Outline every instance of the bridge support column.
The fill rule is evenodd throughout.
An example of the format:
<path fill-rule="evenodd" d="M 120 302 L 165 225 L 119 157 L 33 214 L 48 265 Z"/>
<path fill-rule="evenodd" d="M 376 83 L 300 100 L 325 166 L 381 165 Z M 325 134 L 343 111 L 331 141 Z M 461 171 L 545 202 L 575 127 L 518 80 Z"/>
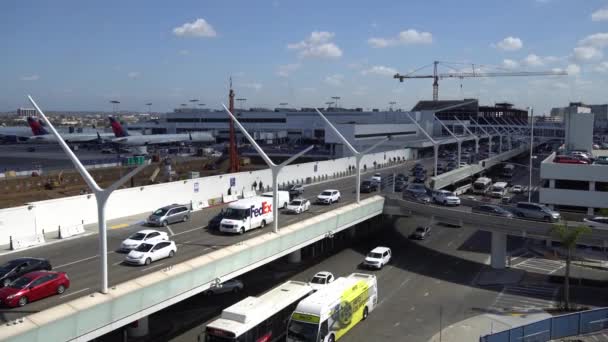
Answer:
<path fill-rule="evenodd" d="M 504 233 L 492 232 L 491 245 L 491 267 L 495 269 L 504 269 L 506 266 L 506 247 L 507 235 Z"/>
<path fill-rule="evenodd" d="M 129 337 L 143 337 L 149 334 L 148 316 L 146 316 L 130 324 L 127 329 L 127 333 Z"/>
<path fill-rule="evenodd" d="M 300 249 L 297 250 L 293 252 L 288 255 L 288 263 L 292 264 L 296 264 L 301 262 L 302 258 Z"/>

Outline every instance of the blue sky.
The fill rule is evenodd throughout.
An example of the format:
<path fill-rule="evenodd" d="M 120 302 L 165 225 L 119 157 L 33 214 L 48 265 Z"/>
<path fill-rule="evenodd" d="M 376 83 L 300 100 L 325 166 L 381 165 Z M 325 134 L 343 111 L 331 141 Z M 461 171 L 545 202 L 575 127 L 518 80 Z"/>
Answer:
<path fill-rule="evenodd" d="M 146 111 L 145 103 L 152 102 L 154 111 L 168 111 L 194 98 L 216 109 L 226 100 L 228 77 L 232 75 L 237 96 L 247 98 L 246 106 L 276 107 L 281 101 L 296 106 L 320 106 L 332 96 L 341 96 L 340 103 L 347 107 L 386 108 L 391 100 L 408 109 L 419 100 L 430 99 L 432 80 L 425 79 L 399 83 L 390 76 L 396 71 L 404 73 L 439 60 L 453 62 L 452 67 L 469 71 L 477 64 L 481 71 L 509 71 L 568 70 L 568 77 L 544 77 L 443 80 L 440 84 L 440 99 L 479 97 L 484 104 L 507 100 L 519 106 L 535 106 L 539 113 L 574 100 L 592 103 L 607 103 L 608 49 L 608 0 L 414 1 L 290 1 L 284 0 L 252 1 L 22 1 L 9 0 L 0 2 L 0 40 L 2 47 L 0 69 L 0 112 L 27 105 L 25 94 L 32 93 L 44 108 L 56 110 L 111 110 L 110 100 L 119 100 L 121 109 Z M 427 67 L 418 74 L 428 74 L 433 70 Z"/>

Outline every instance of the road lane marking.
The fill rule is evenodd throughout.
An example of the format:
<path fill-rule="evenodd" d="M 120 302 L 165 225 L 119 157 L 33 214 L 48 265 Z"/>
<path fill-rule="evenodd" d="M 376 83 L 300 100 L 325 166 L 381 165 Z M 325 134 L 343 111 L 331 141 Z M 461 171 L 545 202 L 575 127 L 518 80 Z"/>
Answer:
<path fill-rule="evenodd" d="M 207 225 L 204 226 L 196 227 L 192 229 L 177 233 L 172 236 L 176 236 L 191 232 L 196 230 L 203 229 L 207 228 Z"/>
<path fill-rule="evenodd" d="M 112 264 L 114 266 L 116 266 L 122 264 L 124 260 L 121 260 L 117 262 Z"/>
<path fill-rule="evenodd" d="M 167 230 L 168 230 L 171 235 L 172 236 L 176 235 L 175 234 L 169 225 L 166 225 Z"/>
<path fill-rule="evenodd" d="M 89 288 L 86 288 L 73 292 L 67 294 L 59 297 L 61 299 L 71 296 L 76 294 L 81 293 L 87 290 L 89 290 Z"/>
<path fill-rule="evenodd" d="M 72 265 L 78 263 L 86 261 L 99 257 L 99 255 L 94 255 L 96 256 L 93 256 L 81 259 L 71 262 L 57 266 L 52 267 L 55 269 L 61 268 Z M 107 253 L 108 255 L 114 253 L 114 251 L 111 251 Z"/>
<path fill-rule="evenodd" d="M 152 266 L 149 267 L 141 270 L 141 272 L 144 272 L 151 269 L 159 267 L 164 265 L 166 263 L 162 263 Z"/>
<path fill-rule="evenodd" d="M 125 223 L 121 223 L 123 224 L 118 224 L 110 226 L 109 228 L 112 229 L 119 229 L 124 228 L 129 226 L 129 224 Z"/>

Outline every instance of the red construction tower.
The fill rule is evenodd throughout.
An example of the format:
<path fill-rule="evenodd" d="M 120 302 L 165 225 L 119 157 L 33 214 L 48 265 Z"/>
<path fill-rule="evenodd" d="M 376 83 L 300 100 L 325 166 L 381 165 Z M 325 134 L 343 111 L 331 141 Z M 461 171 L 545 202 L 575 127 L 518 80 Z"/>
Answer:
<path fill-rule="evenodd" d="M 229 147 L 230 163 L 230 171 L 231 173 L 235 172 L 239 172 L 240 166 L 238 155 L 236 140 L 234 125 L 233 119 L 230 119 L 229 127 L 230 143 Z M 229 103 L 229 108 L 230 112 L 236 115 L 234 108 L 234 102 L 235 94 L 232 88 L 232 79 L 230 78 Z"/>

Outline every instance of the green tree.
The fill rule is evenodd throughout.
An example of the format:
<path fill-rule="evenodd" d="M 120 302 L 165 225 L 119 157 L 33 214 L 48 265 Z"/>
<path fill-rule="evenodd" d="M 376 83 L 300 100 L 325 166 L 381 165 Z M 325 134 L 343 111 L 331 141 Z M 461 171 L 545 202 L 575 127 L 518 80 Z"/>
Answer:
<path fill-rule="evenodd" d="M 564 281 L 564 294 L 565 310 L 570 310 L 570 266 L 572 258 L 572 255 L 577 245 L 579 238 L 584 234 L 591 233 L 591 228 L 581 225 L 574 227 L 569 227 L 566 221 L 563 223 L 556 224 L 551 228 L 551 233 L 560 241 L 562 246 L 566 249 L 566 263 Z"/>

